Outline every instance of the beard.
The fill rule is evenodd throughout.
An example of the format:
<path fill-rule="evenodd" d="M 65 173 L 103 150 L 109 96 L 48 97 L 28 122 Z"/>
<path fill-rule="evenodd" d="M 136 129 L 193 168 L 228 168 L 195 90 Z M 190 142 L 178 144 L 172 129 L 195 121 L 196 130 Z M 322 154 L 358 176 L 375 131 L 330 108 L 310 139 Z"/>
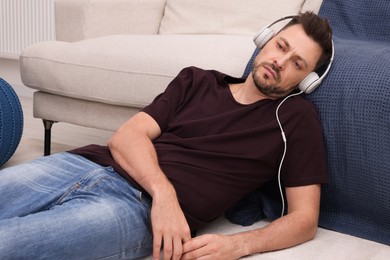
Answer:
<path fill-rule="evenodd" d="M 253 80 L 256 87 L 261 93 L 269 97 L 274 98 L 278 98 L 283 97 L 290 93 L 291 92 L 290 88 L 289 90 L 284 89 L 279 85 L 281 81 L 280 70 L 279 68 L 275 66 L 275 64 L 268 62 L 265 62 L 265 61 L 253 66 L 252 73 Z M 264 65 L 268 66 L 270 68 L 274 71 L 275 75 L 275 82 L 273 83 L 267 83 L 267 80 L 270 79 L 268 75 L 263 76 L 263 75 L 257 73 L 260 68 L 264 66 Z"/>

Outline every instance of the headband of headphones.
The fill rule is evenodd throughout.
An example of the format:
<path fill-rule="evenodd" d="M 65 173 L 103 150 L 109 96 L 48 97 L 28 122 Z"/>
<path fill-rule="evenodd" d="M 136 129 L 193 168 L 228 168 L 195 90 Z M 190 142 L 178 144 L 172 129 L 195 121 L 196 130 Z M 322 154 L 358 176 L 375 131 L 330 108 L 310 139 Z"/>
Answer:
<path fill-rule="evenodd" d="M 310 73 L 298 84 L 298 88 L 305 93 L 308 94 L 312 93 L 321 83 L 328 73 L 331 67 L 334 57 L 334 44 L 332 39 L 332 52 L 331 57 L 326 69 L 321 77 L 315 72 Z M 260 49 L 262 49 L 274 36 L 276 34 L 272 28 L 269 28 L 277 23 L 287 19 L 292 19 L 297 15 L 290 15 L 281 18 L 271 23 L 265 27 L 260 30 L 258 34 L 255 35 L 254 40 L 255 45 Z"/>

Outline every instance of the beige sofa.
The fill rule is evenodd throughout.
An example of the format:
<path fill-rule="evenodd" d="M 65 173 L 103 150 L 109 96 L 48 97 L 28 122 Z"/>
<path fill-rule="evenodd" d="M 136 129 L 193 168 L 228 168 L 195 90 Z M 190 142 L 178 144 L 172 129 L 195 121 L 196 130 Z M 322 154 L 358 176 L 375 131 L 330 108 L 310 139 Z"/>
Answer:
<path fill-rule="evenodd" d="M 255 48 L 253 38 L 260 28 L 281 17 L 307 10 L 319 11 L 322 0 L 248 0 L 244 1 L 230 0 L 57 0 L 55 5 L 56 25 L 56 41 L 38 43 L 25 49 L 20 58 L 20 66 L 23 83 L 27 86 L 36 90 L 34 94 L 34 117 L 43 119 L 46 127 L 46 154 L 50 149 L 50 131 L 52 122 L 64 122 L 89 127 L 110 130 L 115 130 L 131 116 L 153 100 L 155 96 L 164 90 L 167 85 L 182 68 L 188 66 L 196 66 L 207 69 L 215 69 L 236 76 L 241 76 L 247 63 Z M 385 259 L 390 253 L 387 246 L 320 228 L 315 239 L 300 246 L 285 250 L 248 257 L 250 259 Z M 266 225 L 267 221 L 261 221 L 250 227 L 245 228 L 231 224 L 226 219 L 222 218 L 199 233 L 233 233 Z"/>

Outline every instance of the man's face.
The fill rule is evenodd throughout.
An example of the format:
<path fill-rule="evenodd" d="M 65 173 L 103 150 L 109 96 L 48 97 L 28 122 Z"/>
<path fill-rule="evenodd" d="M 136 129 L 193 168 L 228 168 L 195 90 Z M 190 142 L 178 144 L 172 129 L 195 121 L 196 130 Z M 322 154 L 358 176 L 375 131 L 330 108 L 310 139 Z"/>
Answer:
<path fill-rule="evenodd" d="M 322 53 L 322 49 L 319 44 L 306 35 L 305 31 L 301 25 L 293 25 L 280 32 L 264 46 L 262 50 L 256 58 L 252 72 L 253 81 L 260 92 L 265 95 L 273 99 L 281 98 L 289 94 L 309 73 L 315 69 L 316 64 Z"/>

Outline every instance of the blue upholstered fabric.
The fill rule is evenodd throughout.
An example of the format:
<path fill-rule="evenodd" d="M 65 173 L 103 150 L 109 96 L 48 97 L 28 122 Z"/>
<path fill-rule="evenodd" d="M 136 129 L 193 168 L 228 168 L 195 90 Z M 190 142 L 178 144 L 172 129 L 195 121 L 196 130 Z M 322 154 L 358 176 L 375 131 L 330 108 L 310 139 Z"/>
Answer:
<path fill-rule="evenodd" d="M 320 10 L 320 15 L 329 19 L 333 29 L 336 55 L 331 72 L 318 89 L 307 97 L 317 106 L 323 126 L 331 183 L 323 186 L 320 219 L 319 223 L 322 227 L 390 245 L 390 85 L 390 0 L 324 0 Z M 253 212 L 242 210 L 242 206 L 247 209 L 256 205 L 265 205 L 263 197 L 257 190 L 257 202 L 253 199 L 256 193 L 252 194 L 249 201 L 247 197 L 232 211 L 228 212 L 227 216 L 232 222 L 248 226 L 252 218 L 246 215 Z M 278 213 L 277 205 L 271 201 L 271 212 Z M 244 77 L 248 75 L 251 68 L 252 59 L 244 72 Z"/>
<path fill-rule="evenodd" d="M 18 98 L 16 94 L 12 88 L 7 82 L 0 78 L 0 166 L 7 162 L 14 153 L 16 149 L 19 144 L 22 134 L 23 130 L 23 114 L 21 105 Z"/>
<path fill-rule="evenodd" d="M 319 111 L 324 130 L 331 184 L 323 186 L 320 222 L 322 227 L 385 243 L 390 245 L 390 88 L 390 47 L 388 43 L 341 39 L 335 37 L 336 59 L 331 72 L 321 87 L 308 97 L 315 103 Z"/>
<path fill-rule="evenodd" d="M 328 161 L 331 178 L 331 183 L 323 188 L 320 223 L 323 227 L 380 242 L 390 245 L 390 86 L 390 1 L 386 0 L 325 0 L 321 6 L 320 15 L 328 18 L 332 25 L 335 37 L 336 55 L 333 70 L 320 89 L 308 97 L 317 105 L 323 125 L 328 153 Z"/>
<path fill-rule="evenodd" d="M 390 41 L 390 1 L 386 0 L 324 0 L 320 10 L 320 15 L 328 18 L 331 22 L 334 33 L 335 36 L 347 39 L 359 39 L 369 41 Z"/>

